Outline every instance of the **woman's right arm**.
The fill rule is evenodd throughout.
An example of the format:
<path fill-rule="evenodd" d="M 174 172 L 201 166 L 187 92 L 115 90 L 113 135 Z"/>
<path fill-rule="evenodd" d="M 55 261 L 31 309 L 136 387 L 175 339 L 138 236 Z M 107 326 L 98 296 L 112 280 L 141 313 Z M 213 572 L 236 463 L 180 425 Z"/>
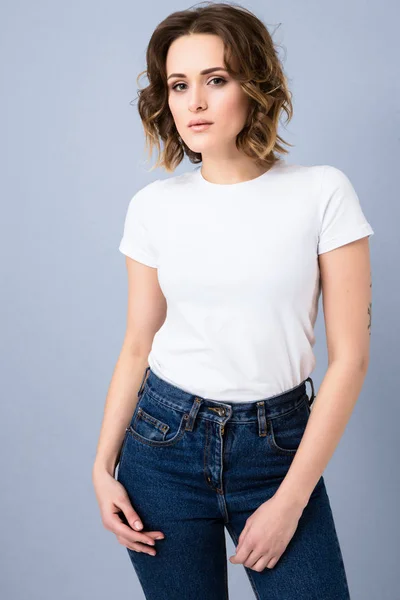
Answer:
<path fill-rule="evenodd" d="M 152 346 L 154 336 L 166 319 L 166 300 L 159 286 L 157 270 L 126 256 L 126 263 L 128 278 L 128 298 L 126 330 L 122 346 L 111 380 L 107 394 L 101 428 L 92 473 L 92 477 L 101 510 L 104 525 L 117 533 L 112 521 L 112 505 L 116 499 L 111 497 L 121 486 L 114 478 L 115 469 L 118 463 L 125 432 L 130 422 L 138 400 L 137 394 L 148 363 L 147 359 Z M 125 507 L 133 514 L 125 499 Z M 118 522 L 118 530 L 122 531 Z"/>
<path fill-rule="evenodd" d="M 126 331 L 121 350 L 112 377 L 105 402 L 104 413 L 93 470 L 105 470 L 113 475 L 117 464 L 124 435 L 132 416 L 138 399 L 137 395 L 145 370 L 148 365 L 147 357 L 151 349 L 154 336 L 165 320 L 166 312 L 166 302 L 158 283 L 157 270 L 134 260 L 126 255 L 126 264 L 128 279 L 128 295 Z"/>

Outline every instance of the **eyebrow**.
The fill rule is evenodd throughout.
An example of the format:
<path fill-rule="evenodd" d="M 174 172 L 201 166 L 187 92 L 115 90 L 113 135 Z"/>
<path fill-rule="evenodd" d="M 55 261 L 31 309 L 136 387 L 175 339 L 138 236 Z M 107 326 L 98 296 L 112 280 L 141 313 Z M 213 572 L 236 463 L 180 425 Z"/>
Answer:
<path fill-rule="evenodd" d="M 200 72 L 201 75 L 206 74 L 208 74 L 215 71 L 222 70 L 226 71 L 228 70 L 222 67 L 210 67 L 212 68 L 208 68 L 201 71 Z M 171 78 L 172 77 L 181 77 L 186 78 L 186 75 L 182 73 L 173 73 L 168 76 L 167 80 Z"/>

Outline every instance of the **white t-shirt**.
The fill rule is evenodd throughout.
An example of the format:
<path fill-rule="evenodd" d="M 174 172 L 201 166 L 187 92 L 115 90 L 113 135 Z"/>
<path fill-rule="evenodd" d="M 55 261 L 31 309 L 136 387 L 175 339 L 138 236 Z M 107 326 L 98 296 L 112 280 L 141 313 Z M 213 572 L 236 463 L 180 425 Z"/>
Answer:
<path fill-rule="evenodd" d="M 282 158 L 272 169 L 252 180 L 233 184 L 214 184 L 203 178 L 200 166 L 183 174 L 152 182 L 141 189 L 130 200 L 119 250 L 126 255 L 158 270 L 159 283 L 167 302 L 166 320 L 155 336 L 148 358 L 149 367 L 162 379 L 191 393 L 210 399 L 232 402 L 253 401 L 280 394 L 297 386 L 310 375 L 316 364 L 313 348 L 315 342 L 314 329 L 321 290 L 318 261 L 318 255 L 360 238 L 374 234 L 364 215 L 357 195 L 347 176 L 338 168 L 327 165 L 308 166 L 291 164 Z"/>

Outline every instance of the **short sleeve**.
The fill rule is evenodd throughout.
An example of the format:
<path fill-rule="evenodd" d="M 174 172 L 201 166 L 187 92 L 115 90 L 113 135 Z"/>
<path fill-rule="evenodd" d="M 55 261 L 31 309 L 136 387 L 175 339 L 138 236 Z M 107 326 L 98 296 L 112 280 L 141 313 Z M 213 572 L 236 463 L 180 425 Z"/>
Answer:
<path fill-rule="evenodd" d="M 157 254 L 150 238 L 146 216 L 149 212 L 146 203 L 149 199 L 143 194 L 143 190 L 139 190 L 131 199 L 129 203 L 125 219 L 122 239 L 120 240 L 119 250 L 124 254 L 148 266 L 156 268 L 158 264 L 157 258 Z"/>
<path fill-rule="evenodd" d="M 344 172 L 337 168 L 329 165 L 324 165 L 322 174 L 320 206 L 320 228 L 319 232 L 317 254 L 323 253 L 364 237 L 373 235 L 374 231 L 363 213 L 358 196 L 351 182 Z"/>

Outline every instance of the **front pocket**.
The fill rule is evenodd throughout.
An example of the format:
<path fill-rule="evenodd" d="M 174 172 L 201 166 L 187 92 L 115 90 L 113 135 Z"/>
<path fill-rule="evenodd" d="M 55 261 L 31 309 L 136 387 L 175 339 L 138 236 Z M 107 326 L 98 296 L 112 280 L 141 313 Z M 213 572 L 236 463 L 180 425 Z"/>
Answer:
<path fill-rule="evenodd" d="M 289 412 L 267 420 L 267 424 L 268 430 L 267 437 L 270 448 L 275 452 L 280 454 L 293 455 L 295 454 L 300 444 L 307 425 L 310 413 L 308 405 L 308 398 L 306 394 L 304 400 L 300 402 L 298 406 Z"/>
<path fill-rule="evenodd" d="M 134 424 L 132 427 L 135 431 L 140 433 L 141 436 L 146 438 L 149 440 L 153 440 L 164 441 L 167 433 L 170 428 L 170 426 L 148 413 L 141 407 L 139 407 Z"/>
<path fill-rule="evenodd" d="M 122 444 L 121 445 L 120 452 L 117 465 L 116 466 L 118 469 L 118 474 L 119 474 L 124 454 L 124 452 L 128 435 L 128 428 L 126 428 Z M 118 475 L 117 476 L 117 481 L 118 479 Z"/>
<path fill-rule="evenodd" d="M 186 422 L 188 415 L 174 408 L 170 407 L 166 404 L 147 388 L 141 397 L 139 406 L 135 416 L 128 429 L 132 436 L 137 440 L 145 444 L 156 446 L 164 446 L 173 445 L 182 438 L 185 432 Z"/>

